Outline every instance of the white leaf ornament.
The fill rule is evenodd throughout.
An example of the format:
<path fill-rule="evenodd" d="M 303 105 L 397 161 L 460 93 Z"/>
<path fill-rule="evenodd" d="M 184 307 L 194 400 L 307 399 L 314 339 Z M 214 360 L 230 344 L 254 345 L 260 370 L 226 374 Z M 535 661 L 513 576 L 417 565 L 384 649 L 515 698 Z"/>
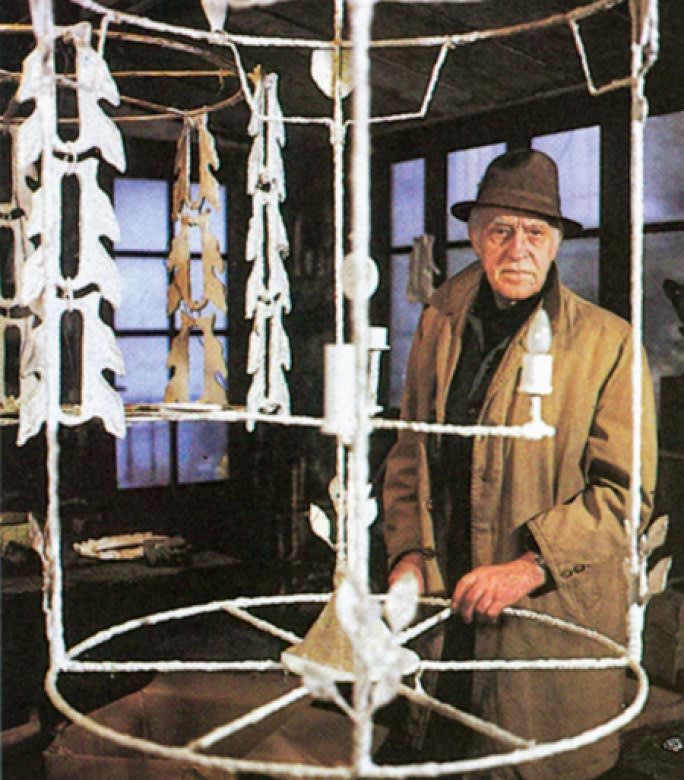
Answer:
<path fill-rule="evenodd" d="M 311 504 L 309 510 L 309 522 L 313 533 L 325 542 L 333 549 L 333 545 L 331 539 L 331 525 L 328 517 L 322 509 L 315 504 Z"/>
<path fill-rule="evenodd" d="M 393 632 L 397 633 L 407 627 L 414 618 L 418 602 L 418 582 L 412 574 L 406 574 L 397 581 L 389 590 L 385 604 L 385 616 Z"/>
<path fill-rule="evenodd" d="M 245 300 L 245 317 L 253 320 L 248 349 L 248 372 L 253 378 L 247 397 L 247 411 L 254 413 L 290 413 L 290 398 L 285 373 L 292 367 L 289 343 L 282 318 L 291 308 L 289 282 L 283 261 L 289 250 L 289 244 L 279 205 L 286 193 L 281 146 L 285 143 L 284 127 L 277 93 L 278 79 L 276 74 L 263 75 L 258 67 L 250 76 L 255 85 L 255 106 L 247 132 L 254 138 L 248 161 L 247 191 L 252 197 L 252 214 L 249 222 L 245 258 L 253 266 L 247 281 Z M 254 422 L 248 422 L 247 429 L 253 430 Z"/>
<path fill-rule="evenodd" d="M 673 559 L 669 556 L 659 561 L 648 574 L 648 590 L 647 599 L 664 591 L 667 585 L 667 581 Z"/>
<path fill-rule="evenodd" d="M 371 526 L 377 517 L 378 509 L 376 498 L 368 498 L 363 502 L 364 512 L 364 520 L 367 527 Z"/>
<path fill-rule="evenodd" d="M 396 694 L 401 677 L 398 673 L 395 675 L 389 675 L 382 678 L 373 686 L 372 697 L 371 701 L 374 709 L 379 709 L 393 700 Z"/>
<path fill-rule="evenodd" d="M 201 0 L 202 8 L 209 24 L 210 30 L 214 32 L 223 30 L 228 10 L 228 0 Z"/>
<path fill-rule="evenodd" d="M 343 260 L 341 271 L 342 288 L 345 296 L 349 301 L 354 300 L 358 290 L 363 298 L 370 298 L 377 289 L 379 281 L 379 274 L 376 262 L 370 257 L 365 258 L 362 262 L 361 267 L 361 273 L 357 273 L 357 266 L 356 259 L 353 253 L 349 253 Z"/>
<path fill-rule="evenodd" d="M 299 662 L 303 664 L 302 682 L 314 698 L 325 700 L 332 700 L 336 697 L 337 691 L 334 676 L 326 667 L 315 663 Z"/>
<path fill-rule="evenodd" d="M 660 547 L 665 543 L 669 525 L 669 515 L 662 515 L 653 521 L 650 526 L 640 539 L 640 551 L 643 556 L 647 557 L 655 550 Z"/>
<path fill-rule="evenodd" d="M 363 617 L 359 602 L 360 598 L 359 594 L 349 579 L 345 579 L 339 587 L 336 593 L 336 608 L 338 617 L 343 628 L 352 641 L 354 636 L 359 630 Z"/>
<path fill-rule="evenodd" d="M 312 79 L 321 91 L 329 98 L 333 98 L 335 94 L 335 83 L 338 82 L 340 97 L 344 99 L 350 94 L 354 87 L 353 72 L 351 58 L 351 51 L 347 49 L 336 52 L 331 49 L 319 49 L 312 52 L 310 68 Z"/>
<path fill-rule="evenodd" d="M 330 481 L 328 489 L 328 493 L 337 514 L 339 515 L 341 507 L 342 496 L 342 492 L 338 478 L 335 476 Z"/>

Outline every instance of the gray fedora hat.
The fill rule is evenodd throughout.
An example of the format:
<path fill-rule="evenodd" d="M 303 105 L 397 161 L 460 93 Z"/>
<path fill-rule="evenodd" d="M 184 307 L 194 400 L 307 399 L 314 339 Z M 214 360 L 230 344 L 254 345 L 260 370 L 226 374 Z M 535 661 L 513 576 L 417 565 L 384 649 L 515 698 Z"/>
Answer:
<path fill-rule="evenodd" d="M 451 212 L 458 220 L 467 221 L 472 209 L 476 207 L 494 207 L 519 211 L 560 223 L 566 236 L 573 236 L 582 231 L 582 224 L 561 215 L 557 167 L 554 161 L 546 154 L 536 150 L 524 149 L 504 153 L 490 163 L 480 183 L 476 200 L 458 202 L 452 205 Z"/>

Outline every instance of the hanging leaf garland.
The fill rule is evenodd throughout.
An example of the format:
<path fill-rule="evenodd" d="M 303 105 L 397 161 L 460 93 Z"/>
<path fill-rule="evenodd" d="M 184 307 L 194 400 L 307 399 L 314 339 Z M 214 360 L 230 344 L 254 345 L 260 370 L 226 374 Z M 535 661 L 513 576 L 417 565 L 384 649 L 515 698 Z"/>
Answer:
<path fill-rule="evenodd" d="M 76 425 L 98 416 L 110 433 L 120 437 L 125 435 L 123 403 L 102 372 L 109 370 L 123 374 L 123 361 L 111 328 L 100 317 L 102 300 L 117 308 L 121 298 L 121 285 L 117 267 L 101 242 L 102 236 L 116 243 L 120 231 L 109 198 L 100 188 L 98 180 L 100 161 L 90 153 L 98 148 L 100 158 L 122 172 L 126 164 L 121 133 L 101 107 L 101 100 L 118 106 L 118 91 L 104 60 L 91 46 L 91 25 L 86 22 L 59 29 L 59 36 L 75 50 L 75 87 L 78 109 L 78 133 L 74 141 L 65 141 L 60 137 L 53 32 L 38 37 L 36 47 L 24 60 L 17 98 L 19 102 L 34 101 L 34 109 L 16 133 L 15 170 L 22 171 L 40 161 L 40 186 L 33 195 L 25 236 L 33 240 L 21 274 L 19 304 L 30 307 L 38 317 L 22 349 L 20 418 L 17 440 L 20 445 L 38 432 L 47 418 L 47 376 L 55 345 L 47 339 L 43 317 L 45 295 L 49 294 L 53 309 L 61 321 L 66 312 L 78 312 L 81 325 L 81 365 L 80 404 L 75 408 L 59 408 L 60 423 Z M 69 274 L 62 269 L 60 259 L 64 244 L 63 225 L 59 217 L 63 210 L 64 182 L 69 176 L 74 182 L 78 220 L 78 251 L 76 267 Z"/>
<path fill-rule="evenodd" d="M 213 315 L 199 318 L 198 323 L 203 335 L 204 347 L 204 361 L 203 392 L 200 402 L 211 404 L 223 404 L 225 400 L 225 388 L 227 384 L 227 372 L 223 356 L 223 346 L 214 333 L 215 316 Z"/>
<path fill-rule="evenodd" d="M 203 339 L 203 390 L 200 402 L 225 404 L 228 376 L 223 347 L 213 331 L 215 315 L 198 316 L 210 304 L 223 313 L 227 310 L 224 260 L 221 254 L 218 240 L 212 232 L 209 222 L 211 213 L 220 207 L 219 186 L 214 173 L 220 163 L 213 137 L 207 128 L 207 115 L 194 118 L 187 117 L 177 143 L 175 166 L 175 179 L 172 196 L 172 216 L 178 227 L 167 261 L 170 278 L 167 295 L 167 314 L 181 313 L 181 328 L 172 343 L 167 363 L 171 373 L 164 395 L 164 402 L 186 402 L 190 400 L 189 378 L 190 372 L 190 335 L 193 330 L 201 331 Z M 191 266 L 191 235 L 193 230 L 199 231 L 201 244 L 202 288 L 201 295 L 193 298 Z M 191 162 L 192 138 L 197 133 L 199 184 L 197 198 L 191 196 Z"/>
<path fill-rule="evenodd" d="M 2 248 L 7 254 L 2 259 L 8 272 L 8 278 L 13 281 L 13 286 L 6 285 L 5 295 L 0 289 L 0 409 L 16 410 L 21 389 L 15 390 L 19 383 L 18 369 L 15 376 L 11 376 L 8 370 L 6 349 L 7 337 L 10 333 L 15 336 L 19 347 L 19 354 L 24 353 L 24 347 L 30 336 L 34 313 L 25 306 L 21 306 L 23 269 L 29 249 L 29 243 L 26 234 L 26 215 L 30 212 L 31 192 L 26 182 L 28 171 L 19 170 L 17 166 L 17 154 L 11 154 L 13 192 L 8 202 L 0 204 L 0 232 L 3 236 Z M 12 153 L 16 147 L 16 130 L 10 129 L 9 134 Z"/>
<path fill-rule="evenodd" d="M 180 330 L 173 340 L 167 360 L 167 367 L 170 373 L 170 378 L 167 384 L 164 396 L 164 403 L 187 401 L 189 396 L 189 341 L 192 328 L 195 322 L 194 318 L 181 311 L 181 325 Z"/>
<path fill-rule="evenodd" d="M 286 196 L 282 148 L 285 143 L 285 134 L 278 94 L 278 78 L 276 74 L 264 75 L 258 67 L 250 76 L 255 86 L 254 103 L 257 108 L 251 116 L 248 132 L 254 138 L 248 160 L 247 191 L 252 197 L 252 213 L 249 223 L 246 244 L 246 259 L 252 266 L 246 288 L 245 317 L 253 320 L 248 353 L 248 371 L 252 380 L 247 396 L 247 410 L 253 413 L 290 413 L 290 397 L 286 377 L 291 365 L 290 343 L 283 322 L 283 316 L 290 312 L 291 304 L 289 282 L 284 263 L 289 251 L 289 242 L 279 206 Z M 254 423 L 248 423 L 248 429 L 254 429 Z"/>

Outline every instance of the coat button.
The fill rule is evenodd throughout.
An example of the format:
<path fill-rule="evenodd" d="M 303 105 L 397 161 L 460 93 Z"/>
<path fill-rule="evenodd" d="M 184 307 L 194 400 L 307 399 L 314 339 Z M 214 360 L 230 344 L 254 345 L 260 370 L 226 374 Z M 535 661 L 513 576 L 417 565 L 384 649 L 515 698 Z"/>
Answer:
<path fill-rule="evenodd" d="M 565 569 L 560 572 L 561 577 L 566 578 L 570 578 L 573 574 L 573 570 L 571 569 Z"/>
<path fill-rule="evenodd" d="M 586 570 L 586 565 L 582 564 L 575 564 L 573 568 L 575 573 L 580 573 Z"/>
<path fill-rule="evenodd" d="M 427 509 L 431 511 L 434 507 L 434 503 L 432 499 L 427 499 L 425 503 Z"/>

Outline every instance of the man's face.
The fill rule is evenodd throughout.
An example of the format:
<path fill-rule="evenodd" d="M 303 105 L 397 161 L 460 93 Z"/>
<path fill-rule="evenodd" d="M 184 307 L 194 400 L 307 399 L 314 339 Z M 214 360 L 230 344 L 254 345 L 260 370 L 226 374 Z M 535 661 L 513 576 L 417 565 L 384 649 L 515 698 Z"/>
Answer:
<path fill-rule="evenodd" d="M 544 284 L 549 268 L 555 257 L 560 243 L 560 231 L 543 219 L 514 213 L 501 209 L 485 208 L 469 226 L 471 242 L 479 258 L 489 282 L 496 296 L 505 304 L 527 299 L 540 291 Z"/>

